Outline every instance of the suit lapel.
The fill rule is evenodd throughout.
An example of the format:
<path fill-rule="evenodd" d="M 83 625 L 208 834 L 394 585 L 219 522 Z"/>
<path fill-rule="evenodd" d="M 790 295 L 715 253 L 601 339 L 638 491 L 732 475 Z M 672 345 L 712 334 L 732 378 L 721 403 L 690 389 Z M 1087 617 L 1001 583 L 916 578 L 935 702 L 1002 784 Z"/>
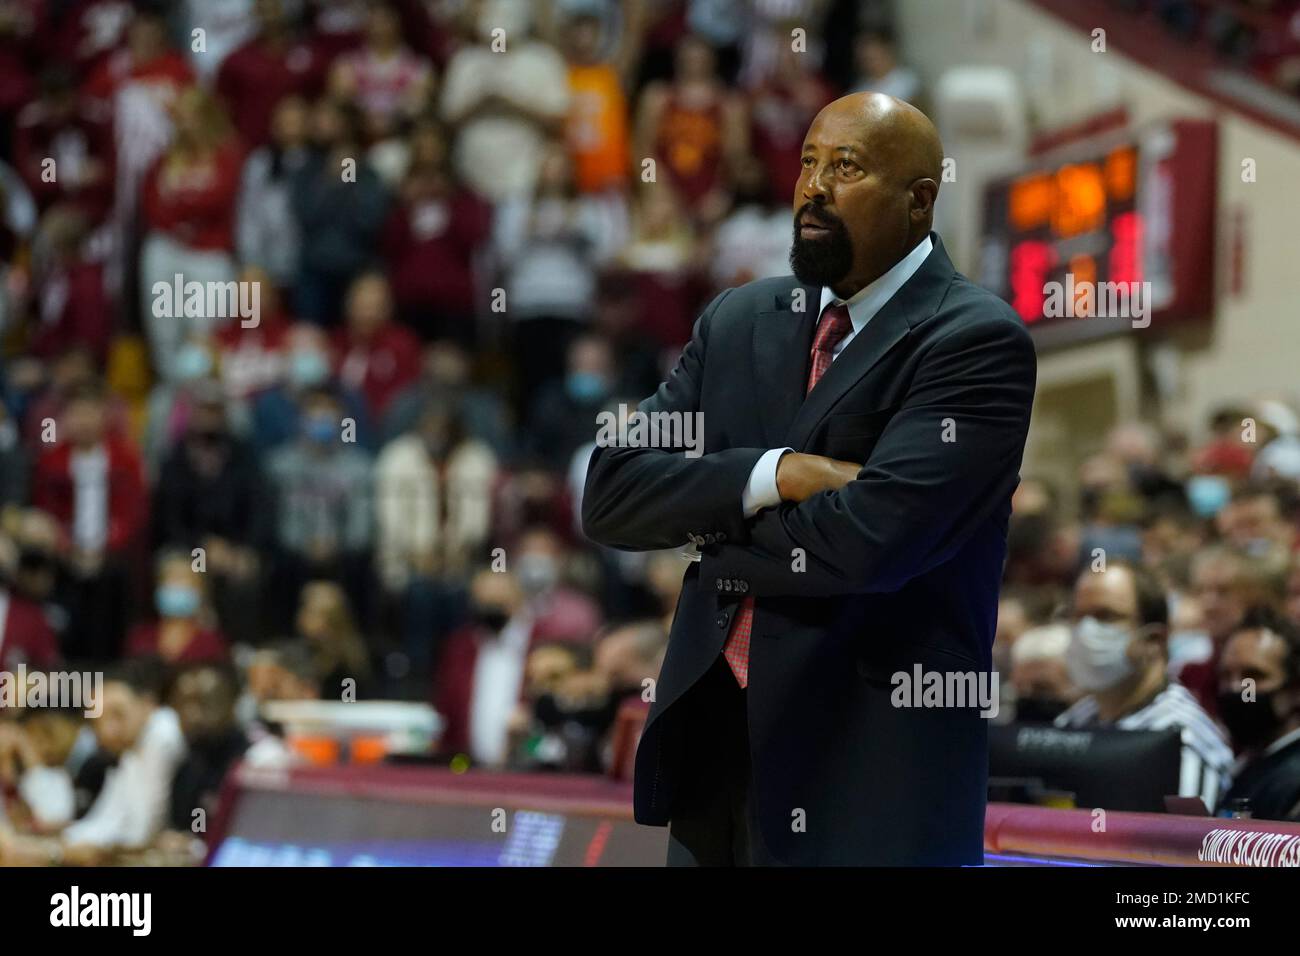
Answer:
<path fill-rule="evenodd" d="M 937 234 L 932 232 L 930 237 L 935 247 L 917 271 L 850 342 L 830 366 L 799 408 L 782 443 L 798 450 L 804 448 L 817 427 L 843 395 L 867 374 L 896 345 L 907 336 L 912 324 L 933 314 L 937 309 L 955 271 Z M 806 382 L 808 356 L 804 354 L 802 365 L 805 377 L 800 384 L 801 391 Z M 805 347 L 805 353 L 811 348 L 811 333 Z"/>
<path fill-rule="evenodd" d="M 790 291 L 778 295 L 773 309 L 758 314 L 752 325 L 752 344 L 757 394 L 747 398 L 738 396 L 738 401 L 753 400 L 759 410 L 762 433 L 768 448 L 785 446 L 785 437 L 803 401 L 809 366 L 809 355 L 820 304 L 820 288 L 800 285 L 792 276 Z"/>

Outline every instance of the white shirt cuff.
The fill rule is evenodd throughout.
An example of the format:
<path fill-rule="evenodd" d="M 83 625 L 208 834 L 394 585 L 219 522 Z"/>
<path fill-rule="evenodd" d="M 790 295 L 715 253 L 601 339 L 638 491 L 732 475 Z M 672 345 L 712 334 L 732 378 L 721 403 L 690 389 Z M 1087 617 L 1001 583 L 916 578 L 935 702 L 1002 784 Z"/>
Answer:
<path fill-rule="evenodd" d="M 742 512 L 747 519 L 765 508 L 775 507 L 782 503 L 777 484 L 777 471 L 780 458 L 787 452 L 792 452 L 793 448 L 777 448 L 765 452 L 758 460 L 752 470 L 742 494 Z"/>

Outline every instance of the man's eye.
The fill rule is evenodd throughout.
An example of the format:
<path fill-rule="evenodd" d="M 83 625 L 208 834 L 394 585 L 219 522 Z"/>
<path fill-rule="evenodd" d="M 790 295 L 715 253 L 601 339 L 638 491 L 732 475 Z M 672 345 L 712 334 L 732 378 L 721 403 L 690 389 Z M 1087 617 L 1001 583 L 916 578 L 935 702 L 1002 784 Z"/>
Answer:
<path fill-rule="evenodd" d="M 841 171 L 846 172 L 850 172 L 857 168 L 851 160 L 841 160 L 838 165 Z"/>
<path fill-rule="evenodd" d="M 812 165 L 813 161 L 812 157 L 806 156 L 802 158 L 802 164 L 804 168 L 808 168 Z"/>

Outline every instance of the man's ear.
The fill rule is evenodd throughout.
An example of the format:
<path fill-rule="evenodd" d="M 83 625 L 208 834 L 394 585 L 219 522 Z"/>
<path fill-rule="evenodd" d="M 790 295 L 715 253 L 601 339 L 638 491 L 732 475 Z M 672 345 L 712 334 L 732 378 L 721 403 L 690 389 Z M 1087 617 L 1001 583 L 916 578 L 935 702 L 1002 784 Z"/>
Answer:
<path fill-rule="evenodd" d="M 911 189 L 911 206 L 910 210 L 911 218 L 918 221 L 932 214 L 939 187 L 938 183 L 934 180 L 929 178 L 922 178 L 913 182 Z"/>

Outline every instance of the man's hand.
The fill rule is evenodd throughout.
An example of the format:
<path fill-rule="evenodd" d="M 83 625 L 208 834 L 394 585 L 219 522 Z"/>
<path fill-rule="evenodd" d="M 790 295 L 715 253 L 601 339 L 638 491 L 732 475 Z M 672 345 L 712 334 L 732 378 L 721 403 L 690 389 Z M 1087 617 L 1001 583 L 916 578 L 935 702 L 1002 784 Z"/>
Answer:
<path fill-rule="evenodd" d="M 782 456 L 778 465 L 776 478 L 778 491 L 783 501 L 801 502 L 825 491 L 837 491 L 853 480 L 863 466 L 857 463 L 833 459 L 828 457 L 791 452 Z"/>

